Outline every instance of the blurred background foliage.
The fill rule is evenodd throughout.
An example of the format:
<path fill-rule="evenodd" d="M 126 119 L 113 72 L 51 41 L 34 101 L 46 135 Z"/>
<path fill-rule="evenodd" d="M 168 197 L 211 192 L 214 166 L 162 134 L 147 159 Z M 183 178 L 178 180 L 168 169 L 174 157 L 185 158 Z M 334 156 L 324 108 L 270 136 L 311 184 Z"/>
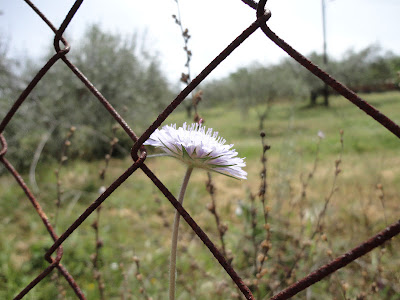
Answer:
<path fill-rule="evenodd" d="M 63 133 L 72 126 L 78 127 L 75 138 L 77 142 L 71 148 L 71 156 L 92 159 L 103 157 L 108 150 L 108 140 L 115 122 L 110 115 L 62 61 L 58 61 L 38 84 L 7 127 L 5 133 L 7 140 L 10 145 L 8 155 L 19 170 L 26 170 L 30 163 L 30 158 L 40 142 L 50 138 L 60 142 L 63 138 Z M 87 28 L 84 38 L 75 42 L 67 57 L 73 62 L 116 109 L 128 123 L 139 134 L 149 123 L 173 98 L 177 91 L 167 79 L 161 68 L 157 55 L 146 48 L 136 35 L 128 38 L 117 34 L 105 32 L 97 25 L 92 25 Z M 259 118 L 265 118 L 271 104 L 275 101 L 303 101 L 305 105 L 316 105 L 323 89 L 323 83 L 304 68 L 289 57 L 273 65 L 264 65 L 256 64 L 241 68 L 225 77 L 205 82 L 201 87 L 205 92 L 204 96 L 206 100 L 203 105 L 210 107 L 222 104 L 236 105 L 245 116 L 253 105 L 261 105 Z M 340 59 L 329 58 L 327 66 L 323 62 L 323 55 L 312 52 L 308 57 L 343 83 L 358 92 L 381 92 L 399 88 L 400 57 L 392 53 L 383 51 L 379 46 L 373 45 L 358 52 L 350 50 Z M 4 117 L 14 101 L 43 64 L 55 51 L 49 48 L 48 55 L 40 61 L 12 61 L 7 56 L 7 43 L 0 38 L 0 118 Z M 45 145 L 40 159 L 50 160 L 59 157 L 61 143 L 53 143 Z M 132 143 L 121 131 L 117 136 L 120 140 L 115 155 L 127 154 Z"/>
<path fill-rule="evenodd" d="M 67 129 L 73 126 L 78 128 L 75 138 L 78 146 L 71 148 L 71 155 L 91 159 L 103 157 L 108 150 L 108 138 L 111 134 L 112 127 L 115 122 L 107 111 L 60 59 L 50 70 L 38 84 L 6 129 L 5 134 L 10 147 L 9 155 L 18 168 L 25 169 L 30 163 L 30 158 L 41 138 L 50 134 L 54 140 L 62 140 Z M 96 24 L 88 28 L 84 38 L 74 44 L 68 57 L 85 75 L 130 125 L 140 130 L 171 100 L 171 92 L 167 80 L 160 69 L 157 57 L 143 48 L 138 50 L 138 36 L 129 38 L 104 32 Z M 28 61 L 18 76 L 12 71 L 16 69 L 16 63 L 7 59 L 5 49 L 1 53 L 0 118 L 3 118 L 22 90 L 54 52 L 49 48 L 49 55 L 39 62 Z M 60 152 L 59 143 L 51 143 L 43 149 L 42 158 L 58 158 Z M 117 153 L 129 148 L 132 142 L 122 133 Z M 118 154 L 127 154 L 128 150 L 124 152 Z"/>
<path fill-rule="evenodd" d="M 202 83 L 203 91 L 200 114 L 205 118 L 207 126 L 217 128 L 246 160 L 249 180 L 242 184 L 220 176 L 216 185 L 219 212 L 229 228 L 226 237 L 227 248 L 233 252 L 233 263 L 250 285 L 255 287 L 254 266 L 249 259 L 258 253 L 254 250 L 264 239 L 262 214 L 258 213 L 258 227 L 253 227 L 251 198 L 255 199 L 259 189 L 261 143 L 258 129 L 265 128 L 267 143 L 272 146 L 268 153 L 268 199 L 271 211 L 271 260 L 267 261 L 268 273 L 260 283 L 269 288 L 257 291 L 263 296 L 274 293 L 328 260 L 327 252 L 337 256 L 398 219 L 398 192 L 399 177 L 398 139 L 342 98 L 331 92 L 330 107 L 321 106 L 323 84 L 289 57 L 273 65 L 252 64 L 222 78 Z M 7 157 L 26 179 L 35 152 L 40 155 L 41 162 L 34 173 L 37 178 L 37 197 L 53 223 L 56 207 L 55 203 L 60 185 L 66 191 L 62 198 L 62 212 L 57 229 L 58 233 L 64 231 L 98 195 L 99 188 L 112 182 L 132 163 L 130 158 L 111 160 L 106 180 L 98 177 L 114 136 L 115 121 L 96 99 L 60 60 L 45 76 L 23 104 L 6 128 L 5 134 L 9 147 Z M 133 294 L 145 286 L 154 299 L 162 299 L 168 270 L 169 221 L 174 213 L 173 209 L 142 173 L 136 172 L 134 180 L 128 180 L 104 204 L 101 234 L 103 243 L 101 267 L 109 298 Z M 147 50 L 136 35 L 129 38 L 103 31 L 98 25 L 88 27 L 83 39 L 74 42 L 68 57 L 107 99 L 138 134 L 148 126 L 178 92 L 162 71 L 156 53 Z M 0 293 L 7 299 L 12 297 L 47 265 L 43 259 L 43 252 L 52 243 L 40 221 L 18 185 L 8 173 L 0 181 L 2 207 L 0 219 L 6 230 L 0 232 Z M 399 120 L 399 92 L 379 93 L 399 89 L 400 57 L 374 45 L 357 52 L 349 51 L 340 59 L 330 58 L 324 66 L 322 54 L 312 53 L 309 58 L 349 87 L 363 94 L 363 98 L 385 112 L 395 121 Z M 333 295 L 339 299 L 349 286 L 350 299 L 399 299 L 398 243 L 397 239 L 379 251 L 374 251 L 335 275 L 308 289 L 307 299 L 326 299 Z M 231 294 L 234 289 L 224 273 L 187 226 L 183 224 L 181 265 L 180 273 L 191 274 L 192 280 L 181 279 L 180 292 L 189 299 L 217 299 L 233 298 Z M 92 217 L 65 242 L 64 263 L 78 281 L 89 299 L 99 299 L 89 255 L 95 248 Z M 24 88 L 54 51 L 50 48 L 46 57 L 39 61 L 12 61 L 7 54 L 7 43 L 0 39 L 0 119 L 3 118 Z M 218 234 L 213 218 L 205 208 L 210 196 L 204 187 L 206 173 L 198 172 L 193 176 L 186 206 L 215 242 Z M 147 159 L 149 165 L 175 195 L 178 190 L 183 168 L 172 160 Z M 326 215 L 326 224 L 315 240 L 309 237 L 315 226 L 315 219 L 330 189 L 335 190 L 335 198 Z M 50 279 L 32 291 L 32 297 L 56 299 L 60 294 Z M 128 156 L 132 141 L 119 129 L 116 133 L 118 139 L 112 157 Z M 54 172 L 63 150 L 67 132 L 75 127 L 65 166 L 59 178 Z M 143 281 L 135 280 L 133 255 L 142 257 Z M 167 121 L 180 123 L 190 120 L 182 106 Z M 343 170 L 337 184 L 331 182 L 337 175 L 334 166 L 343 150 Z M 340 151 L 339 129 L 345 130 L 345 148 Z M 299 265 L 289 278 L 287 271 L 298 259 Z M 360 298 L 366 290 L 373 298 Z M 307 250 L 298 257 L 300 246 Z M 67 298 L 73 295 L 67 287 Z M 318 129 L 322 132 L 323 138 L 317 136 Z M 313 169 L 314 161 L 318 163 L 318 169 Z M 133 290 L 125 288 L 128 281 Z"/>
<path fill-rule="evenodd" d="M 239 106 L 245 112 L 254 104 L 266 104 L 270 101 L 279 100 L 289 100 L 304 101 L 313 105 L 312 96 L 321 96 L 324 83 L 291 58 L 287 58 L 274 65 L 265 66 L 257 64 L 240 69 L 226 77 L 208 84 L 204 87 L 210 100 L 206 103 L 211 106 L 224 102 L 232 102 Z M 376 45 L 372 45 L 358 52 L 350 50 L 340 59 L 330 58 L 328 64 L 324 65 L 322 54 L 312 53 L 307 56 L 310 60 L 325 70 L 335 78 L 357 92 L 380 92 L 399 89 L 400 57 L 390 52 L 386 52 Z"/>

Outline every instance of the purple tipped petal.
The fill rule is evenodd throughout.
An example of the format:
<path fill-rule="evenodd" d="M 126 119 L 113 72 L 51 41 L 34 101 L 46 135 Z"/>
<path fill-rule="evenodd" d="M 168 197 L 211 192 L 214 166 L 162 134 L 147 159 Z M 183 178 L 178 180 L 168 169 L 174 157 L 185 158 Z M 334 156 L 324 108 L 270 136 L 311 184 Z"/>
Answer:
<path fill-rule="evenodd" d="M 202 168 L 207 170 L 216 172 L 240 179 L 247 179 L 247 173 L 241 169 L 246 165 L 243 158 L 237 157 L 238 153 L 232 148 L 233 144 L 225 145 L 226 141 L 210 128 L 206 130 L 204 126 L 194 123 L 188 126 L 185 122 L 183 126 L 176 129 L 176 124 L 164 126 L 161 130 L 156 130 L 144 144 L 156 147 L 161 149 L 168 155 L 176 158 L 194 167 Z"/>

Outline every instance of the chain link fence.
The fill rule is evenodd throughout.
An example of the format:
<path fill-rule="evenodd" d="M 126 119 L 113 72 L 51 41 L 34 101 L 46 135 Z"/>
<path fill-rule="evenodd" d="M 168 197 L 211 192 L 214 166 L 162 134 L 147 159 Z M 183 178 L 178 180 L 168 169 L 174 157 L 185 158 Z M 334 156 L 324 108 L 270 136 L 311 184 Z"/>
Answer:
<path fill-rule="evenodd" d="M 311 62 L 280 38 L 269 28 L 267 24 L 271 14 L 265 7 L 267 0 L 261 0 L 257 3 L 251 0 L 241 0 L 247 5 L 256 11 L 255 21 L 247 28 L 230 44 L 195 78 L 180 93 L 158 116 L 152 124 L 141 136 L 137 136 L 121 116 L 88 79 L 68 58 L 70 46 L 63 34 L 84 0 L 77 0 L 69 11 L 58 30 L 30 0 L 24 0 L 50 28 L 54 33 L 54 43 L 55 53 L 35 76 L 12 106 L 0 124 L 0 161 L 11 174 L 24 192 L 36 211 L 54 242 L 43 258 L 50 264 L 26 286 L 21 288 L 22 290 L 14 299 L 20 299 L 27 295 L 34 287 L 56 269 L 64 278 L 79 299 L 86 299 L 78 283 L 61 263 L 63 255 L 63 244 L 74 231 L 126 180 L 135 172 L 141 170 L 154 184 L 161 191 L 214 256 L 220 265 L 232 279 L 238 288 L 246 299 L 255 299 L 251 291 L 216 246 L 202 229 L 146 164 L 146 158 L 147 154 L 143 144 L 149 137 L 202 81 L 245 40 L 257 30 L 261 30 L 268 38 L 295 60 L 336 91 L 362 110 L 395 135 L 400 139 L 400 128 L 397 124 Z M 18 172 L 6 158 L 7 150 L 7 141 L 3 133 L 10 121 L 38 83 L 59 59 L 63 62 L 98 100 L 116 121 L 134 143 L 131 152 L 133 163 L 95 200 L 86 209 L 59 237 L 56 233 L 54 227 L 36 198 Z M 271 299 L 288 299 L 381 245 L 400 233 L 400 220 L 353 249 L 326 264 L 274 295 Z"/>

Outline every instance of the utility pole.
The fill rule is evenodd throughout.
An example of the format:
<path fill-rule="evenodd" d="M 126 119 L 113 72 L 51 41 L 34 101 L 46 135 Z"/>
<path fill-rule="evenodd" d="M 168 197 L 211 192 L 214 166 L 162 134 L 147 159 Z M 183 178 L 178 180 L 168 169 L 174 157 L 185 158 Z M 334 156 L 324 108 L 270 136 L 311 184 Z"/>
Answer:
<path fill-rule="evenodd" d="M 327 51 L 326 32 L 326 15 L 325 10 L 326 12 L 325 0 L 321 0 L 322 4 L 322 9 L 323 37 L 323 62 L 326 69 L 328 62 Z M 325 84 L 323 92 L 324 98 L 324 102 L 325 106 L 329 106 L 329 91 L 328 86 L 329 85 Z"/>

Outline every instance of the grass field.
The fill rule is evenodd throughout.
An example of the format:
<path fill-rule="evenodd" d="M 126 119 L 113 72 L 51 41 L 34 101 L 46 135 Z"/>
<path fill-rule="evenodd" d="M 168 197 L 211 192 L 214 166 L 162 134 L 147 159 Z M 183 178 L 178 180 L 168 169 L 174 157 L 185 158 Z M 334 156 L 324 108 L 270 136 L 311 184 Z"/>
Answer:
<path fill-rule="evenodd" d="M 399 219 L 400 172 L 399 139 L 342 97 L 332 97 L 330 109 L 322 107 L 308 108 L 301 103 L 276 102 L 272 106 L 264 125 L 267 144 L 272 147 L 267 152 L 267 194 L 269 238 L 264 226 L 263 207 L 259 198 L 262 147 L 257 113 L 262 107 L 252 108 L 246 116 L 228 104 L 200 111 L 206 125 L 215 129 L 239 152 L 239 156 L 246 157 L 248 181 L 240 181 L 216 174 L 212 176 L 216 191 L 216 209 L 222 221 L 228 228 L 224 236 L 228 255 L 233 258 L 232 265 L 253 290 L 257 299 L 265 299 L 328 261 L 352 248 Z M 138 170 L 111 195 L 102 206 L 99 231 L 103 246 L 100 253 L 100 272 L 105 285 L 105 299 L 166 299 L 168 289 L 168 266 L 171 225 L 174 211 L 172 207 L 146 176 Z M 48 265 L 43 259 L 44 251 L 53 243 L 27 198 L 11 176 L 3 175 L 0 179 L 0 299 L 11 299 Z M 377 249 L 292 299 L 400 299 L 400 239 L 396 237 L 384 247 Z M 235 299 L 237 291 L 230 279 L 209 252 L 183 221 L 181 225 L 178 259 L 178 299 Z M 60 185 L 64 191 L 56 229 L 60 235 L 97 197 L 100 186 L 99 173 L 105 161 L 87 162 L 70 159 L 60 172 Z M 91 225 L 96 217 L 95 213 L 65 241 L 62 262 L 80 285 L 88 299 L 100 299 L 90 256 L 95 253 L 95 232 Z M 220 247 L 220 239 L 214 216 L 206 207 L 212 199 L 206 189 L 207 173 L 196 169 L 187 189 L 184 206 L 215 243 Z M 57 181 L 54 172 L 58 164 L 38 164 L 36 175 L 39 191 L 34 194 L 52 221 L 56 213 Z M 165 157 L 150 157 L 145 161 L 148 165 L 175 196 L 178 192 L 185 169 L 178 161 Z M 26 299 L 75 299 L 64 280 L 49 276 L 29 293 Z M 400 92 L 362 95 L 368 101 L 396 122 L 400 124 Z M 130 166 L 132 160 L 127 159 L 111 159 L 104 185 L 108 185 Z M 168 117 L 166 124 L 173 123 L 181 124 L 187 120 L 183 112 L 179 111 Z M 265 239 L 270 247 L 269 252 L 260 258 L 262 244 Z M 260 264 L 260 259 L 265 261 L 259 273 L 254 264 Z M 316 226 L 326 203 L 326 210 L 320 220 L 320 227 Z M 29 185 L 28 173 L 22 176 Z M 317 137 L 320 130 L 326 138 Z M 140 275 L 136 264 L 140 262 Z"/>

